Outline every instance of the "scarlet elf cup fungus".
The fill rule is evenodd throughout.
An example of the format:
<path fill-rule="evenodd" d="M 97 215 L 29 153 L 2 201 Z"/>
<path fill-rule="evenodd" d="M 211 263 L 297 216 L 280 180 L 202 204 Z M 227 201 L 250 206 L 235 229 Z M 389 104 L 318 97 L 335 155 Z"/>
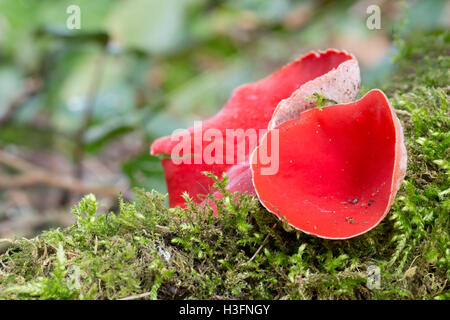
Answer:
<path fill-rule="evenodd" d="M 296 119 L 286 121 L 268 131 L 252 155 L 251 168 L 254 187 L 261 202 L 268 210 L 280 218 L 284 218 L 292 226 L 306 233 L 329 239 L 347 239 L 368 231 L 378 225 L 387 214 L 406 172 L 406 152 L 401 124 L 385 95 L 379 90 L 372 90 L 361 99 L 355 102 L 305 111 Z M 276 174 L 268 175 L 261 174 L 262 165 L 258 158 L 258 154 L 269 145 L 263 141 L 272 139 L 276 131 L 279 138 L 279 169 Z"/>
<path fill-rule="evenodd" d="M 222 110 L 215 116 L 203 122 L 200 131 L 193 128 L 188 129 L 184 133 L 161 138 L 155 141 L 151 147 L 151 154 L 156 155 L 161 154 L 172 155 L 172 157 L 163 159 L 162 164 L 168 189 L 170 206 L 184 205 L 184 200 L 181 195 L 185 191 L 197 202 L 203 201 L 197 195 L 207 193 L 212 183 L 211 179 L 201 173 L 207 171 L 219 176 L 234 166 L 245 163 L 256 146 L 251 143 L 251 137 L 247 134 L 248 130 L 257 130 L 266 129 L 279 102 L 292 96 L 292 101 L 302 106 L 302 110 L 315 106 L 313 102 L 304 103 L 304 95 L 315 92 L 324 92 L 327 98 L 342 102 L 352 101 L 356 96 L 359 85 L 359 70 L 356 58 L 344 51 L 338 51 L 331 49 L 320 53 L 311 52 L 281 69 L 270 76 L 257 82 L 244 85 L 236 89 Z M 216 148 L 209 154 L 214 157 L 214 161 L 205 161 L 203 151 L 207 149 L 211 150 L 211 145 L 216 143 L 220 134 L 223 143 L 227 130 L 242 130 L 231 141 L 231 146 L 224 142 L 220 148 Z M 234 191 L 248 191 L 252 194 L 252 183 L 236 183 L 230 179 L 230 184 L 235 186 Z M 354 81 L 345 82 L 337 80 L 341 78 L 351 79 L 339 74 L 351 72 Z M 291 109 L 280 108 L 280 119 L 286 115 L 291 117 Z M 236 179 L 250 175 L 247 168 L 235 175 Z M 340 84 L 338 92 L 333 91 L 334 85 L 329 83 L 333 81 Z M 215 131 L 211 136 L 206 133 L 211 129 Z M 222 161 L 216 157 L 222 154 Z M 180 143 L 184 143 L 183 147 L 179 148 Z M 187 161 L 176 161 L 181 158 Z M 305 86 L 305 90 L 298 90 Z"/>

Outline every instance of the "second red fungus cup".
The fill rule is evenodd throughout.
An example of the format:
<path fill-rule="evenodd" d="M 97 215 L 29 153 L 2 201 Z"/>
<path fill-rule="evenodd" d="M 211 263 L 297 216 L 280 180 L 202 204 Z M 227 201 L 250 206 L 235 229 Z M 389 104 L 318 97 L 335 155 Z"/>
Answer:
<path fill-rule="evenodd" d="M 293 227 L 309 234 L 328 239 L 345 239 L 357 236 L 370 230 L 379 224 L 387 214 L 406 172 L 406 153 L 402 128 L 398 119 L 386 96 L 379 90 L 372 90 L 357 102 L 313 109 L 301 113 L 299 120 L 288 120 L 268 132 L 252 155 L 251 164 L 253 183 L 261 203 L 271 212 L 280 218 L 284 218 Z M 258 154 L 272 144 L 265 141 L 273 138 L 275 130 L 278 130 L 279 150 L 278 171 L 274 174 L 262 174 L 265 165 L 259 161 Z"/>

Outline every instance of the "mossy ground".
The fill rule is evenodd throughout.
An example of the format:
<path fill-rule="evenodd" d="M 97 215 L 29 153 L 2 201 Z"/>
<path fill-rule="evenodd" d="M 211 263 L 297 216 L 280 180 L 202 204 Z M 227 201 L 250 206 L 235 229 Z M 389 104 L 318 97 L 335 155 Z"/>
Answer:
<path fill-rule="evenodd" d="M 383 86 L 395 108 L 407 112 L 399 113 L 405 132 L 408 155 L 408 171 L 402 187 L 387 218 L 375 229 L 354 239 L 342 241 L 324 240 L 291 230 L 262 208 L 256 199 L 241 194 L 236 202 L 229 200 L 235 197 L 224 190 L 225 181 L 216 180 L 216 187 L 226 195 L 222 200 L 214 200 L 221 213 L 219 218 L 212 217 L 212 211 L 189 202 L 187 210 L 169 209 L 164 205 L 164 196 L 154 192 L 137 191 L 133 203 L 120 201 L 120 213 L 98 214 L 98 203 L 93 195 L 85 196 L 73 210 L 77 222 L 69 228 L 49 230 L 33 240 L 17 239 L 0 257 L 0 299 L 116 299 L 146 293 L 145 299 L 436 299 L 450 299 L 449 195 L 450 191 L 449 132 L 449 32 L 435 32 L 415 37 L 412 41 L 399 41 L 399 52 L 396 58 L 397 69 L 390 82 Z M 378 266 L 381 271 L 380 289 L 370 289 L 367 282 L 370 266 Z"/>

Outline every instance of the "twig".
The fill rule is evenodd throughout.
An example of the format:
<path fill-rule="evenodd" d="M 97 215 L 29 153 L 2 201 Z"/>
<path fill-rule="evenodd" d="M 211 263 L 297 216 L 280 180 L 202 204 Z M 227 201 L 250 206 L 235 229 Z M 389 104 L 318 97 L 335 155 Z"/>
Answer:
<path fill-rule="evenodd" d="M 155 225 L 155 229 L 159 232 L 164 233 L 162 234 L 166 234 L 170 232 L 170 228 L 165 226 L 157 225 Z"/>
<path fill-rule="evenodd" d="M 61 225 L 65 225 L 70 222 L 68 218 L 73 219 L 67 216 L 62 216 L 57 212 L 52 213 L 47 213 L 44 215 L 35 215 L 27 216 L 22 218 L 18 218 L 8 221 L 0 223 L 0 237 L 7 237 L 11 234 L 13 230 L 17 230 L 21 227 L 21 235 L 28 236 L 33 234 L 34 229 L 40 226 L 56 222 Z M 3 238 L 0 242 L 8 242 L 13 243 L 15 242 L 8 239 Z"/>
<path fill-rule="evenodd" d="M 410 113 L 407 111 L 403 110 L 395 109 L 395 111 L 397 114 L 406 115 L 410 117 L 411 117 L 411 113 Z"/>
<path fill-rule="evenodd" d="M 266 236 L 262 243 L 255 253 L 254 254 L 246 263 L 248 263 L 252 262 L 262 249 L 268 240 L 270 236 L 270 231 Z M 272 230 L 276 227 L 277 223 L 273 223 L 275 224 L 271 227 L 271 231 Z"/>
<path fill-rule="evenodd" d="M 99 237 L 95 236 L 95 242 L 94 251 L 94 255 L 98 254 L 97 253 L 98 245 L 98 238 Z"/>
<path fill-rule="evenodd" d="M 147 293 L 138 294 L 140 295 L 129 296 L 124 298 L 118 299 L 116 300 L 135 300 L 143 298 L 151 295 L 153 293 L 149 292 L 145 292 Z"/>
<path fill-rule="evenodd" d="M 28 172 L 29 171 L 39 171 L 42 169 L 41 168 L 20 158 L 10 154 L 0 149 L 0 163 L 20 171 Z"/>
<path fill-rule="evenodd" d="M 51 223 L 57 223 L 61 225 L 67 225 L 73 222 L 73 217 L 69 214 L 65 214 L 63 215 L 59 212 L 54 212 L 50 213 L 47 213 L 43 215 L 34 215 L 28 216 L 21 218 L 17 218 L 10 221 L 0 223 L 0 237 L 5 237 L 12 233 L 13 230 L 21 229 L 21 235 L 25 236 L 29 236 L 34 234 L 34 230 L 40 226 L 45 225 Z M 4 238 L 0 239 L 0 243 L 3 242 L 15 243 L 15 240 Z"/>
<path fill-rule="evenodd" d="M 31 78 L 27 80 L 24 88 L 18 94 L 9 104 L 6 108 L 6 110 L 0 118 L 0 127 L 8 123 L 12 118 L 16 110 L 27 100 L 38 92 L 42 86 L 41 80 L 35 78 Z"/>
<path fill-rule="evenodd" d="M 23 173 L 15 176 L 6 176 L 0 175 L 0 188 L 7 188 L 22 187 L 41 184 L 59 188 L 70 191 L 82 193 L 92 193 L 105 196 L 117 196 L 121 190 L 117 187 L 113 186 L 104 186 L 92 185 L 85 183 L 81 180 L 69 177 L 62 177 L 59 175 L 37 166 L 17 157 L 9 154 L 2 150 L 0 150 L 0 162 Z"/>
<path fill-rule="evenodd" d="M 87 184 L 80 180 L 68 177 L 63 177 L 49 172 L 42 171 L 36 172 L 25 173 L 17 176 L 11 177 L 0 175 L 0 188 L 16 188 L 42 184 L 74 192 L 84 193 L 92 193 L 104 196 L 117 196 L 121 190 L 114 186 L 103 186 Z"/>
<path fill-rule="evenodd" d="M 74 154 L 75 166 L 74 177 L 80 179 L 82 178 L 83 174 L 83 167 L 82 165 L 84 157 L 85 139 L 85 134 L 89 127 L 92 121 L 97 95 L 98 90 L 100 85 L 100 81 L 103 74 L 105 60 L 106 58 L 106 47 L 104 46 L 93 71 L 93 77 L 89 86 L 88 91 L 86 102 L 84 108 L 83 122 L 78 130 L 75 135 L 75 143 Z"/>
<path fill-rule="evenodd" d="M 253 261 L 254 259 L 259 253 L 262 249 L 263 247 L 266 243 L 267 242 L 270 235 L 270 233 L 268 233 L 265 238 L 263 242 L 254 254 L 246 263 L 249 263 Z"/>

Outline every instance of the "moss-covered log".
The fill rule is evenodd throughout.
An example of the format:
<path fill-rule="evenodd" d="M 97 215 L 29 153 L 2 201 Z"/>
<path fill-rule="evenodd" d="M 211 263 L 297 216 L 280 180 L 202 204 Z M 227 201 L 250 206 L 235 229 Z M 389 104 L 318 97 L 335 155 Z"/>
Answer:
<path fill-rule="evenodd" d="M 234 197 L 223 189 L 226 181 L 216 180 L 216 187 L 226 195 L 222 200 L 214 200 L 221 212 L 219 219 L 212 216 L 212 210 L 189 203 L 187 210 L 169 209 L 164 205 L 164 195 L 138 190 L 132 204 L 120 200 L 120 213 L 100 214 L 95 196 L 89 194 L 72 210 L 77 222 L 69 228 L 50 230 L 32 240 L 14 239 L 0 258 L 0 299 L 117 299 L 136 296 L 146 299 L 179 299 L 183 298 L 222 299 L 444 299 L 450 298 L 449 178 L 450 171 L 449 152 L 450 143 L 449 116 L 449 75 L 450 65 L 448 32 L 435 32 L 417 36 L 409 41 L 398 41 L 399 52 L 395 60 L 396 68 L 390 82 L 383 85 L 404 126 L 409 159 L 407 176 L 388 217 L 378 227 L 366 234 L 347 241 L 328 241 L 290 230 L 261 207 L 257 199 L 242 195 L 236 203 L 229 200 Z M 368 272 L 374 265 L 380 269 L 381 282 L 378 289 L 368 285 Z"/>

